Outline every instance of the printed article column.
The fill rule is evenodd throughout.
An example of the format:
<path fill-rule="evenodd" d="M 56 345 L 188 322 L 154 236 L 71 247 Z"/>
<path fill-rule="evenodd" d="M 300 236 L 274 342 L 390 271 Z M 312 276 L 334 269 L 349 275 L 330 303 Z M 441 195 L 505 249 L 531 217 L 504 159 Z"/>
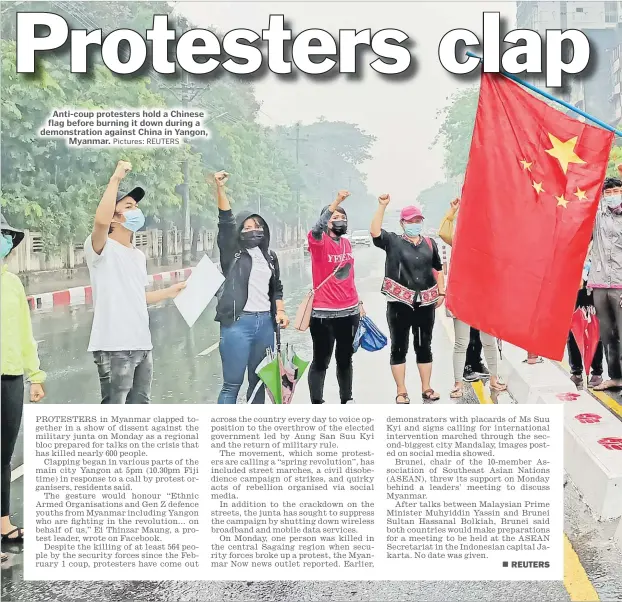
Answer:
<path fill-rule="evenodd" d="M 378 553 L 377 529 L 378 511 L 376 500 L 378 476 L 377 458 L 384 455 L 377 442 L 377 429 L 382 426 L 374 415 L 350 413 L 340 415 L 307 407 L 280 407 L 258 414 L 234 408 L 229 412 L 222 406 L 224 416 L 212 416 L 210 420 L 211 457 L 210 464 L 210 566 L 224 578 L 237 579 L 242 573 L 250 578 L 278 578 L 315 579 L 332 575 L 368 575 L 375 570 Z"/>
<path fill-rule="evenodd" d="M 196 578 L 207 567 L 206 538 L 208 525 L 202 507 L 204 500 L 202 481 L 207 470 L 205 455 L 208 444 L 202 408 L 164 405 L 84 406 L 51 405 L 27 407 L 25 438 L 25 508 L 26 528 L 30 534 L 25 549 L 26 579 L 129 579 Z"/>

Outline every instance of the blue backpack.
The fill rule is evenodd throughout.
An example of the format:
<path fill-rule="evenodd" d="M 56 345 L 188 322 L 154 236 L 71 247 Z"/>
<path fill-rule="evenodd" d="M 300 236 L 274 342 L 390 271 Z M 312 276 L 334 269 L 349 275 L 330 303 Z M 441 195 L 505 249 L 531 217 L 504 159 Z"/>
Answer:
<path fill-rule="evenodd" d="M 387 345 L 387 338 L 378 328 L 369 317 L 365 316 L 360 319 L 358 328 L 354 338 L 353 347 L 354 352 L 358 351 L 359 346 L 366 350 L 371 352 L 380 350 Z"/>

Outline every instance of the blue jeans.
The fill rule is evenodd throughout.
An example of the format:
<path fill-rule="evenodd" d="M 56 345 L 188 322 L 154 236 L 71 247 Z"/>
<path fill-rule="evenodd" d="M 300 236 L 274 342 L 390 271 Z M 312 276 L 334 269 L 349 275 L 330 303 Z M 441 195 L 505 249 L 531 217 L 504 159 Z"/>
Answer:
<path fill-rule="evenodd" d="M 266 348 L 274 349 L 274 327 L 271 312 L 244 312 L 236 322 L 229 326 L 221 326 L 221 332 L 219 349 L 223 368 L 223 386 L 218 399 L 218 404 L 235 404 L 247 369 L 249 386 L 246 399 L 249 399 L 259 379 L 255 373 L 257 367 L 266 355 Z M 265 388 L 262 386 L 253 400 L 253 404 L 263 404 L 265 397 Z"/>

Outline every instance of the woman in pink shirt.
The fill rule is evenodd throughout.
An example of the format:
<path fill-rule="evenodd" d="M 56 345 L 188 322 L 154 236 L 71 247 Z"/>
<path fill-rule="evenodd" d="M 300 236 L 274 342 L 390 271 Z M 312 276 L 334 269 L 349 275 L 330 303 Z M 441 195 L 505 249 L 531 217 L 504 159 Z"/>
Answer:
<path fill-rule="evenodd" d="M 314 293 L 310 330 L 313 343 L 313 359 L 308 376 L 311 400 L 315 404 L 324 403 L 323 395 L 325 376 L 335 347 L 336 364 L 341 403 L 353 403 L 352 394 L 353 371 L 352 366 L 353 344 L 360 317 L 364 312 L 356 289 L 354 277 L 354 259 L 350 241 L 343 236 L 347 230 L 347 214 L 340 205 L 350 194 L 346 191 L 340 191 L 331 205 L 323 209 L 318 221 L 308 234 L 309 249 L 311 256 Z"/>

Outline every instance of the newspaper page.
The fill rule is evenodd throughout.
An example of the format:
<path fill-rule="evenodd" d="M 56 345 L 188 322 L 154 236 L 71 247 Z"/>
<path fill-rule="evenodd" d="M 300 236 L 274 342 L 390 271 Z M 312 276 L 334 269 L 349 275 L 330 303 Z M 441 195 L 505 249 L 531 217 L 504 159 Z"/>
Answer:
<path fill-rule="evenodd" d="M 437 600 L 460 602 L 515 600 L 607 602 L 622 600 L 622 249 L 622 179 L 621 2 L 335 1 L 14 1 L 0 6 L 0 244 L 1 348 L 0 597 L 11 602 L 128 600 L 214 602 Z"/>
<path fill-rule="evenodd" d="M 26 509 L 26 525 L 34 540 L 26 550 L 26 578 L 52 580 L 160 579 L 167 568 L 182 580 L 311 580 L 440 580 L 448 575 L 457 580 L 560 579 L 563 573 L 562 516 L 554 510 L 563 503 L 561 406 L 464 407 L 459 416 L 451 406 L 421 406 L 408 414 L 380 405 L 345 408 L 337 415 L 325 408 L 268 405 L 259 416 L 252 407 L 187 406 L 181 414 L 175 406 L 121 406 L 115 411 L 100 405 L 86 416 L 81 406 L 28 407 L 25 447 L 31 451 L 24 493 L 32 502 Z"/>

